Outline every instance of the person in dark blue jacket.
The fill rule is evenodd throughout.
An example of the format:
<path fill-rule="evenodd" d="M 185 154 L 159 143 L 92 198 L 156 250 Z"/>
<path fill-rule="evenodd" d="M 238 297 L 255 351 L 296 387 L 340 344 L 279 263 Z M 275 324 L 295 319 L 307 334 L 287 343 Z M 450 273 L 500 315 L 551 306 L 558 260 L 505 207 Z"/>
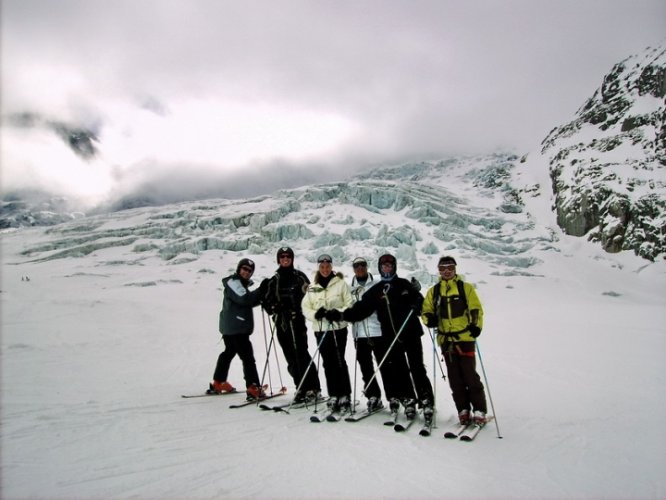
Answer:
<path fill-rule="evenodd" d="M 261 299 L 259 289 L 250 292 L 249 288 L 252 284 L 251 277 L 254 273 L 255 265 L 252 260 L 245 258 L 240 260 L 235 273 L 223 279 L 223 306 L 220 321 L 220 327 L 226 349 L 219 356 L 209 392 L 230 392 L 236 390 L 227 380 L 228 372 L 232 359 L 238 355 L 242 361 L 248 399 L 258 399 L 265 396 L 260 383 L 250 336 L 254 330 L 253 307 L 259 305 Z"/>

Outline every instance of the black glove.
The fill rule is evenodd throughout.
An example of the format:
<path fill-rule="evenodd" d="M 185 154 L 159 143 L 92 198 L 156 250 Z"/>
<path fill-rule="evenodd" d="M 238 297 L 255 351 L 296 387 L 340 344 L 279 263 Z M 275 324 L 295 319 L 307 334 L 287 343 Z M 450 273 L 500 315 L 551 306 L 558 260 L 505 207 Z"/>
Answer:
<path fill-rule="evenodd" d="M 421 285 L 419 281 L 416 278 L 412 277 L 410 283 L 414 290 L 418 292 L 421 290 Z"/>
<path fill-rule="evenodd" d="M 325 313 L 324 317 L 330 322 L 338 322 L 342 320 L 343 318 L 343 314 L 339 310 L 334 309 L 325 311 Z"/>
<path fill-rule="evenodd" d="M 327 310 L 323 307 L 321 307 L 316 311 L 314 316 L 316 320 L 320 320 L 324 318 L 326 314 Z"/>
<path fill-rule="evenodd" d="M 436 328 L 438 325 L 437 317 L 434 314 L 430 313 L 426 313 L 425 315 L 424 313 L 426 327 L 431 328 Z"/>
<path fill-rule="evenodd" d="M 481 328 L 479 327 L 475 324 L 471 324 L 468 326 L 468 330 L 470 334 L 473 338 L 477 338 L 481 333 Z"/>

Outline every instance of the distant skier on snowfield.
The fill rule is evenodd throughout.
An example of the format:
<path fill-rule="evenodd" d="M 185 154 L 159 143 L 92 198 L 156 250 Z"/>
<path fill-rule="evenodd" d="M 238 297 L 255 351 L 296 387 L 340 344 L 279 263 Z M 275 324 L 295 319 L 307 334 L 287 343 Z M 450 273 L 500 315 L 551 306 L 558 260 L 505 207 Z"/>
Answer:
<path fill-rule="evenodd" d="M 255 264 L 251 259 L 243 258 L 239 262 L 235 273 L 223 279 L 223 305 L 220 317 L 220 331 L 223 336 L 225 350 L 219 355 L 212 382 L 209 387 L 209 393 L 232 392 L 236 390 L 227 380 L 230 364 L 236 354 L 241 358 L 248 400 L 253 399 L 258 399 L 266 395 L 261 387 L 250 337 L 254 330 L 253 307 L 259 305 L 261 296 L 259 290 L 250 291 L 249 288 L 252 284 L 251 278 L 255 269 Z"/>
<path fill-rule="evenodd" d="M 319 397 L 321 389 L 317 370 L 308 351 L 307 329 L 301 305 L 302 300 L 310 283 L 306 275 L 301 271 L 294 268 L 294 251 L 288 247 L 282 247 L 277 252 L 277 262 L 279 266 L 273 277 L 264 280 L 260 285 L 262 305 L 266 312 L 271 315 L 274 322 L 278 341 L 282 349 L 287 365 L 288 370 L 298 391 L 295 395 L 294 402 L 313 402 Z"/>
<path fill-rule="evenodd" d="M 473 285 L 462 280 L 456 273 L 456 260 L 449 255 L 439 259 L 438 268 L 441 279 L 437 284 L 428 290 L 422 307 L 422 320 L 428 328 L 437 328 L 437 341 L 441 348 L 447 369 L 450 388 L 459 416 L 460 423 L 465 425 L 473 422 L 483 426 L 487 420 L 486 416 L 487 410 L 485 392 L 480 376 L 476 371 L 476 339 L 480 334 L 483 327 L 483 309 L 479 298 Z"/>

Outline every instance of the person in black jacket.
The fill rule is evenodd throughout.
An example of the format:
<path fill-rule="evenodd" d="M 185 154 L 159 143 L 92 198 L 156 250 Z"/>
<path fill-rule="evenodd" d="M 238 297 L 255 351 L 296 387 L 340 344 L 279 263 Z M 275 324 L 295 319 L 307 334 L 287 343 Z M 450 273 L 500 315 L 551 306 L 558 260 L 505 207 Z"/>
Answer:
<path fill-rule="evenodd" d="M 231 392 L 236 390 L 227 380 L 230 364 L 234 357 L 238 354 L 242 361 L 244 378 L 246 383 L 248 400 L 261 398 L 265 395 L 260 383 L 250 337 L 254 329 L 253 308 L 260 303 L 260 290 L 249 291 L 249 287 L 253 284 L 250 279 L 254 272 L 255 264 L 252 260 L 245 258 L 240 260 L 235 273 L 223 279 L 223 306 L 220 321 L 220 327 L 226 349 L 219 355 L 214 374 L 213 381 L 210 385 L 209 392 Z"/>
<path fill-rule="evenodd" d="M 298 391 L 295 395 L 295 402 L 307 400 L 313 401 L 318 398 L 321 391 L 319 377 L 308 350 L 307 328 L 301 305 L 303 299 L 311 282 L 303 272 L 294 268 L 294 251 L 288 247 L 281 247 L 277 253 L 277 262 L 279 266 L 273 277 L 263 281 L 260 287 L 262 299 L 262 307 L 271 315 L 274 322 L 278 341 L 282 349 L 287 365 L 288 371 L 291 376 Z"/>
<path fill-rule="evenodd" d="M 360 300 L 350 308 L 343 311 L 333 310 L 326 311 L 326 318 L 332 321 L 342 320 L 354 322 L 363 320 L 375 312 L 381 325 L 382 336 L 386 338 L 389 345 L 398 336 L 385 361 L 389 363 L 391 370 L 382 370 L 382 374 L 390 372 L 392 393 L 399 395 L 408 418 L 414 418 L 416 410 L 415 390 L 426 415 L 432 415 L 433 401 L 433 391 L 424 365 L 421 338 L 423 331 L 419 317 L 423 300 L 415 281 L 411 282 L 397 276 L 397 261 L 393 255 L 385 254 L 379 258 L 378 264 L 381 280 L 364 293 Z M 390 398 L 390 409 L 397 412 L 398 398 Z"/>

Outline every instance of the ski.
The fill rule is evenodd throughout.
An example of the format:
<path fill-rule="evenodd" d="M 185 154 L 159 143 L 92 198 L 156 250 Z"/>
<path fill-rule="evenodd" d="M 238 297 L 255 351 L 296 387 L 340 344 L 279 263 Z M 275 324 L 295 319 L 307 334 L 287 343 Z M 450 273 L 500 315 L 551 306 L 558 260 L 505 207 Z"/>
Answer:
<path fill-rule="evenodd" d="M 233 409 L 245 407 L 251 405 L 257 405 L 261 402 L 285 395 L 282 393 L 276 393 L 268 396 L 257 399 L 253 399 L 247 400 L 241 403 L 235 404 L 230 405 L 229 408 Z"/>
<path fill-rule="evenodd" d="M 206 397 L 219 396 L 223 396 L 231 394 L 236 394 L 239 392 L 235 390 L 233 391 L 223 392 L 217 393 L 219 392 L 208 392 L 196 394 L 184 394 L 180 396 L 183 398 L 195 398 Z"/>
<path fill-rule="evenodd" d="M 416 419 L 415 415 L 414 418 L 408 419 L 406 419 L 406 423 L 402 423 L 398 422 L 394 425 L 394 431 L 399 432 L 404 432 L 406 431 L 412 426 Z"/>
<path fill-rule="evenodd" d="M 385 421 L 384 424 L 386 426 L 394 426 L 397 424 L 399 417 L 399 412 L 396 410 L 394 413 L 392 410 L 390 419 Z"/>
<path fill-rule="evenodd" d="M 327 402 L 329 398 L 327 397 L 323 397 L 314 402 L 309 402 L 303 401 L 295 402 L 291 402 L 273 406 L 265 404 L 260 404 L 259 407 L 263 410 L 271 410 L 275 412 L 280 412 L 289 413 L 289 410 L 294 409 L 308 408 L 313 407 L 316 405 L 321 405 Z"/>
<path fill-rule="evenodd" d="M 350 410 L 345 410 L 341 411 L 339 410 L 331 413 L 326 417 L 326 421 L 331 422 L 338 422 L 343 419 L 348 415 L 350 415 Z"/>
<path fill-rule="evenodd" d="M 426 420 L 419 432 L 419 435 L 422 436 L 427 437 L 431 435 L 432 428 L 433 424 L 433 419 L 429 419 L 431 420 Z"/>
<path fill-rule="evenodd" d="M 344 419 L 347 422 L 357 422 L 377 413 L 381 412 L 385 408 L 381 407 L 382 408 L 378 408 L 371 410 L 367 410 L 360 412 L 356 414 L 352 414 Z"/>
<path fill-rule="evenodd" d="M 467 429 L 468 425 L 461 424 L 459 423 L 455 423 L 449 428 L 444 432 L 444 437 L 448 439 L 453 439 L 457 438 Z"/>
<path fill-rule="evenodd" d="M 328 420 L 329 416 L 333 415 L 336 411 L 331 409 L 327 409 L 322 412 L 318 412 L 311 415 L 310 418 L 310 422 L 317 423 L 323 422 Z"/>
<path fill-rule="evenodd" d="M 478 434 L 481 430 L 483 428 L 494 418 L 490 415 L 487 419 L 485 424 L 480 425 L 473 423 L 466 427 L 466 429 L 459 435 L 459 440 L 468 442 L 473 441 Z"/>

